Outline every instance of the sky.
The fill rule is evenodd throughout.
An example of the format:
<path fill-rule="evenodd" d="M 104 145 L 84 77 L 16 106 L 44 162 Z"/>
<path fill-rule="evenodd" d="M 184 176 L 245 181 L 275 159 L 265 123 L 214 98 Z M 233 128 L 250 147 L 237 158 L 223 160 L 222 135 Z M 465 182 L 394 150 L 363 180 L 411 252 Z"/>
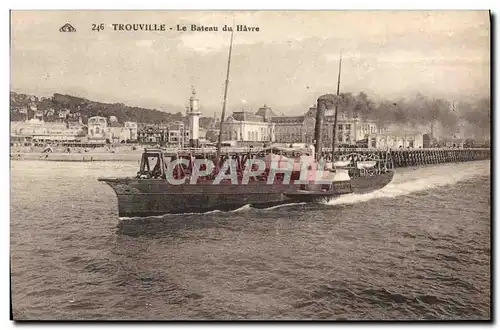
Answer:
<path fill-rule="evenodd" d="M 221 30 L 223 26 L 233 24 L 259 28 L 258 32 L 235 32 L 228 91 L 228 115 L 233 111 L 245 110 L 254 111 L 265 104 L 281 114 L 303 114 L 323 93 L 336 93 L 339 56 L 342 51 L 341 92 L 364 92 L 374 99 L 394 99 L 413 96 L 417 93 L 452 100 L 460 100 L 490 96 L 490 20 L 488 11 L 250 11 L 246 12 L 214 11 L 11 11 L 11 91 L 44 96 L 61 93 L 84 97 L 96 101 L 127 104 L 171 112 L 184 111 L 191 92 L 191 86 L 195 86 L 203 114 L 209 116 L 221 112 L 231 32 Z M 112 24 L 165 24 L 166 31 L 114 31 Z M 204 32 L 190 31 L 192 24 L 205 27 L 216 26 L 218 31 Z M 77 32 L 61 33 L 59 28 L 69 22 Z M 104 24 L 103 31 L 92 31 L 92 24 Z M 187 31 L 177 31 L 177 25 L 187 27 Z"/>

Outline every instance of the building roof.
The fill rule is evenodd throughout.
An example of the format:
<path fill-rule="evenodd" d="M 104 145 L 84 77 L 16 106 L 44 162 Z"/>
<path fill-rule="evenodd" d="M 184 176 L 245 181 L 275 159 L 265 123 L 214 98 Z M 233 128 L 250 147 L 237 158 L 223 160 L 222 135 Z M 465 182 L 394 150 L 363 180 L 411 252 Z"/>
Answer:
<path fill-rule="evenodd" d="M 259 108 L 259 109 L 255 114 L 255 115 L 263 117 L 266 120 L 271 119 L 271 118 L 276 116 L 276 114 L 272 111 L 273 110 L 265 105 L 263 107 Z"/>
<path fill-rule="evenodd" d="M 350 124 L 355 122 L 359 124 L 372 124 L 376 123 L 375 121 L 367 120 L 362 120 L 355 118 L 342 116 L 339 114 L 337 118 L 337 122 L 340 123 L 346 123 Z M 333 116 L 328 116 L 326 117 L 325 118 L 325 122 L 333 122 L 335 121 L 335 117 Z"/>
<path fill-rule="evenodd" d="M 157 127 L 149 126 L 147 127 L 143 127 L 138 130 L 139 133 L 163 133 L 164 131 L 164 130 Z"/>
<path fill-rule="evenodd" d="M 307 116 L 316 117 L 316 110 L 317 110 L 315 106 L 312 107 L 311 106 L 305 115 Z"/>
<path fill-rule="evenodd" d="M 383 132 L 378 134 L 378 135 L 385 136 L 395 136 L 402 137 L 406 136 L 409 137 L 417 135 L 423 135 L 424 133 L 420 131 L 414 129 L 412 130 L 387 130 Z"/>
<path fill-rule="evenodd" d="M 241 121 L 261 122 L 265 121 L 264 120 L 264 118 L 262 116 L 254 114 L 254 113 L 244 111 L 241 111 L 237 112 L 233 112 L 232 116 L 231 116 L 234 120 Z"/>
<path fill-rule="evenodd" d="M 182 121 L 173 121 L 175 122 L 170 122 L 163 126 L 164 127 L 168 129 L 179 129 L 180 127 L 184 127 L 189 126 Z"/>
<path fill-rule="evenodd" d="M 304 121 L 305 117 L 306 116 L 276 116 L 271 119 L 271 122 L 276 123 L 301 123 Z"/>
<path fill-rule="evenodd" d="M 401 136 L 408 135 L 423 134 L 428 133 L 425 131 L 421 129 L 424 127 L 414 127 L 406 125 L 392 124 L 391 124 L 384 128 L 382 135 L 396 135 Z"/>

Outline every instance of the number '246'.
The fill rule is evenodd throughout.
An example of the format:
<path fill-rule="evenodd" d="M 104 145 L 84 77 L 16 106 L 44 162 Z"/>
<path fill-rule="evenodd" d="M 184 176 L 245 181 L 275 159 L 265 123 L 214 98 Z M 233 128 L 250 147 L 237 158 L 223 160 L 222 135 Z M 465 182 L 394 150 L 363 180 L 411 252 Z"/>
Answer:
<path fill-rule="evenodd" d="M 100 24 L 92 24 L 92 30 L 95 31 L 100 31 L 104 30 L 104 24 L 102 23 Z"/>

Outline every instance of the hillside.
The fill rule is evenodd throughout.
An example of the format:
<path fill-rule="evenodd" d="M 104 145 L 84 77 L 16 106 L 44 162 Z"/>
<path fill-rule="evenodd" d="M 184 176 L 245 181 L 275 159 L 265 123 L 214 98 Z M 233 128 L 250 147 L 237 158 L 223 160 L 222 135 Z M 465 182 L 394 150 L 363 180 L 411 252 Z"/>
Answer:
<path fill-rule="evenodd" d="M 27 118 L 33 118 L 38 113 L 39 116 L 43 114 L 43 119 L 48 122 L 63 119 L 76 119 L 80 117 L 85 124 L 89 117 L 96 116 L 105 116 L 103 117 L 115 116 L 119 122 L 132 121 L 141 123 L 160 124 L 182 120 L 184 115 L 180 112 L 174 114 L 156 110 L 137 107 L 131 107 L 121 103 L 103 103 L 69 95 L 65 95 L 56 93 L 52 97 L 46 98 L 39 98 L 35 96 L 10 92 L 10 113 L 11 121 L 25 120 Z"/>

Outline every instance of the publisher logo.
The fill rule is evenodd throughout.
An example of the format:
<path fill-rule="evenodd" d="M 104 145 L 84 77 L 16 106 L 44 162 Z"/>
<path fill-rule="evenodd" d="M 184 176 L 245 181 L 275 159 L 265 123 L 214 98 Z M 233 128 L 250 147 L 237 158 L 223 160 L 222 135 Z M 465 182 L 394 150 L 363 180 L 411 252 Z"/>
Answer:
<path fill-rule="evenodd" d="M 76 30 L 71 24 L 67 23 L 66 24 L 62 26 L 59 30 L 61 32 L 76 32 Z"/>

